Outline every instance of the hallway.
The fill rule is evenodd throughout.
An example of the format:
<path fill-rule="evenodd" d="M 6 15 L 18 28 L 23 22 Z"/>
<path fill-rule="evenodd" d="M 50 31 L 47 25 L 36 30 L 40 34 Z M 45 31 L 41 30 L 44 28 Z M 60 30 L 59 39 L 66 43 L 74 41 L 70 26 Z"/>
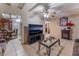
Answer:
<path fill-rule="evenodd" d="M 6 47 L 6 50 L 4 55 L 7 56 L 26 56 L 27 55 L 24 50 L 22 44 L 21 46 L 21 41 L 20 43 L 19 39 L 16 39 L 9 41 Z"/>

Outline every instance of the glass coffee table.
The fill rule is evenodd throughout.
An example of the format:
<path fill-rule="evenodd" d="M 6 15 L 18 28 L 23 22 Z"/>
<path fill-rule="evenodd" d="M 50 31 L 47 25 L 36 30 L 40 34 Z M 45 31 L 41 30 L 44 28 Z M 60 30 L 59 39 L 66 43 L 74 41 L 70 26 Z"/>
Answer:
<path fill-rule="evenodd" d="M 48 40 L 50 39 L 49 37 L 47 41 L 44 40 L 40 41 L 39 42 L 38 47 L 38 51 L 39 53 L 41 49 L 41 45 L 42 46 L 46 47 L 46 52 L 49 57 L 51 53 L 51 47 L 55 45 L 57 42 L 60 47 L 60 39 L 54 39 Z"/>

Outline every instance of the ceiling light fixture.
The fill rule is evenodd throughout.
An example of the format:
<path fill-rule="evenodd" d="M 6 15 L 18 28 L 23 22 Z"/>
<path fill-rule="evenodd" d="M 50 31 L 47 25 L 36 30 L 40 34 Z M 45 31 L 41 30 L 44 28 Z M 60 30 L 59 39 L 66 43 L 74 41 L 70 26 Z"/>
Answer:
<path fill-rule="evenodd" d="M 16 19 L 16 22 L 21 22 L 21 19 Z"/>
<path fill-rule="evenodd" d="M 44 19 L 48 20 L 53 18 L 54 16 L 55 18 L 56 12 L 54 10 L 50 10 L 49 12 L 49 9 L 45 9 L 44 14 Z"/>

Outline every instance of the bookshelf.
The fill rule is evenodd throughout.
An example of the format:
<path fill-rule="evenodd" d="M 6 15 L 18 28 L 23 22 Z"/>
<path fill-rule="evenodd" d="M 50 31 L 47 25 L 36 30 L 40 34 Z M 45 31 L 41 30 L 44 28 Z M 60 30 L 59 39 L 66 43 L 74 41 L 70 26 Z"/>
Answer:
<path fill-rule="evenodd" d="M 40 34 L 44 33 L 43 32 L 43 25 L 35 24 L 29 24 L 28 31 L 29 32 L 28 36 L 28 40 L 29 44 L 32 44 L 40 40 Z"/>

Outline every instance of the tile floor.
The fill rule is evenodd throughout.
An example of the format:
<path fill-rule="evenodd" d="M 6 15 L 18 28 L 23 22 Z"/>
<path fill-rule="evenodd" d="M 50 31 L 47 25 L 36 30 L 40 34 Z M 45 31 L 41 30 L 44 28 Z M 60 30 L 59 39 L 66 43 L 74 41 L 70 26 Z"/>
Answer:
<path fill-rule="evenodd" d="M 6 50 L 4 56 L 26 56 L 28 54 L 26 53 L 25 52 L 23 46 L 22 46 L 20 41 L 18 40 L 20 39 L 16 39 L 12 40 L 9 42 L 8 43 L 6 46 Z"/>
<path fill-rule="evenodd" d="M 60 56 L 72 56 L 73 49 L 73 45 L 74 41 L 72 40 L 61 39 L 61 46 L 64 47 L 60 54 Z M 38 43 L 36 43 L 32 45 L 24 45 L 25 52 L 26 51 L 28 51 L 28 55 L 33 56 L 38 56 L 37 52 L 38 48 Z M 59 46 L 55 45 L 54 47 L 53 45 L 53 50 L 51 52 L 51 56 L 57 56 L 61 48 Z M 44 53 L 45 48 L 43 51 L 44 54 L 46 51 Z"/>
<path fill-rule="evenodd" d="M 22 47 L 20 40 L 19 39 L 15 39 L 13 40 L 12 40 L 9 42 L 8 43 L 6 46 L 6 50 L 4 56 L 38 56 L 37 52 L 38 48 L 38 42 L 34 44 L 30 45 L 23 45 Z M 64 47 L 61 53 L 60 52 L 60 56 L 72 56 L 73 46 L 74 41 L 72 40 L 68 40 L 62 39 L 61 42 L 61 46 L 63 46 Z M 60 47 L 59 49 L 57 45 L 54 45 L 56 46 L 52 48 L 54 48 L 51 53 L 51 56 L 56 56 L 59 51 Z M 44 53 L 45 48 L 43 51 Z"/>

